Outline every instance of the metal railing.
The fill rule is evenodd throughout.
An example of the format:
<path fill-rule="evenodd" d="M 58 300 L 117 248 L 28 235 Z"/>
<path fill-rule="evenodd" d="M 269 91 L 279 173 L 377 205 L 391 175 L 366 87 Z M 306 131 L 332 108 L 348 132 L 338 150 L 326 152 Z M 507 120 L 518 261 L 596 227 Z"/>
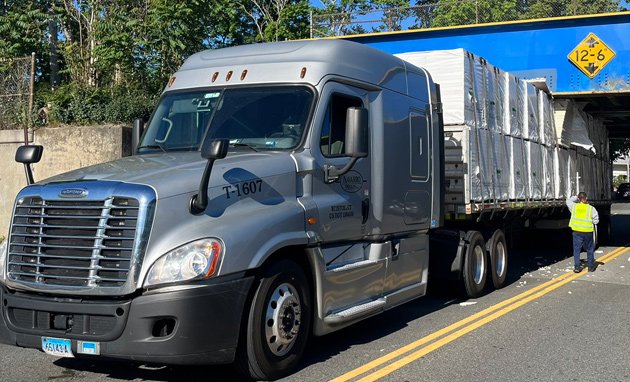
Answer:
<path fill-rule="evenodd" d="M 35 52 L 31 56 L 0 60 L 0 130 L 24 129 L 25 141 L 28 142 L 27 133 L 27 129 L 31 127 L 32 123 L 32 118 L 34 98 L 35 62 Z"/>
<path fill-rule="evenodd" d="M 357 34 L 383 32 L 481 24 L 495 22 L 505 22 L 534 19 L 619 12 L 627 10 L 614 0 L 602 3 L 581 4 L 577 5 L 572 2 L 561 1 L 551 2 L 535 2 L 528 6 L 524 6 L 522 2 L 515 1 L 511 2 L 492 0 L 442 0 L 433 4 L 413 6 L 389 7 L 383 7 L 375 9 L 338 8 L 338 12 L 328 13 L 324 11 L 312 13 L 310 17 L 310 34 L 312 38 L 350 35 Z"/>

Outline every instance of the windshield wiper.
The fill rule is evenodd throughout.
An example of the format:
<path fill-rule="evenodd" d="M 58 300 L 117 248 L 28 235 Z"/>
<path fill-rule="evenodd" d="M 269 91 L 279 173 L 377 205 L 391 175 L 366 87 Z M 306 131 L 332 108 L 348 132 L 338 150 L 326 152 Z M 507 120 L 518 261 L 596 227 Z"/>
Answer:
<path fill-rule="evenodd" d="M 143 145 L 138 147 L 137 149 L 139 150 L 144 148 L 151 149 L 159 149 L 164 152 L 168 152 L 167 151 L 163 146 L 158 144 L 153 144 L 155 145 Z"/>
<path fill-rule="evenodd" d="M 230 145 L 234 147 L 247 147 L 256 152 L 258 152 L 260 151 L 253 146 L 249 144 L 245 143 L 231 143 Z"/>

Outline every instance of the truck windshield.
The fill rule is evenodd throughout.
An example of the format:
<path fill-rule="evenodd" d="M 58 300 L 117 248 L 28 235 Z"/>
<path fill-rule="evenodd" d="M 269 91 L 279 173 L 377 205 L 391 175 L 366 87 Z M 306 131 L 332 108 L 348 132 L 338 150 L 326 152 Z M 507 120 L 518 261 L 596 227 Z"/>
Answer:
<path fill-rule="evenodd" d="M 313 93 L 309 88 L 298 86 L 271 86 L 267 87 L 222 89 L 166 94 L 161 100 L 139 145 L 139 153 L 158 150 L 165 151 L 194 151 L 199 149 L 204 137 L 228 139 L 231 145 L 248 147 L 255 150 L 262 149 L 293 149 L 298 145 L 302 138 L 314 98 Z"/>

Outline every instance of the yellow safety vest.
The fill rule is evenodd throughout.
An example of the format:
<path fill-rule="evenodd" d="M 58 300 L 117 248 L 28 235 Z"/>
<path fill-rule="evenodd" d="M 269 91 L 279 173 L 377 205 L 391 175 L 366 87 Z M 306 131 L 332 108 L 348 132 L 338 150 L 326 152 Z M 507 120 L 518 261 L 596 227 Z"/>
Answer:
<path fill-rule="evenodd" d="M 573 231 L 584 232 L 593 232 L 592 208 L 589 204 L 579 203 L 572 208 L 571 213 L 571 218 L 569 224 Z"/>

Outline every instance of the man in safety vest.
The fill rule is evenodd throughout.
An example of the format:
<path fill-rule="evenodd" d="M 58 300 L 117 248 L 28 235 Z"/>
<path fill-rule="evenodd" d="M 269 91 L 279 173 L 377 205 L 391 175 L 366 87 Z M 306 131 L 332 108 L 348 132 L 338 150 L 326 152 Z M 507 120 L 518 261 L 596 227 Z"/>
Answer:
<path fill-rule="evenodd" d="M 588 271 L 591 272 L 595 271 L 596 267 L 594 256 L 594 251 L 595 245 L 593 235 L 594 229 L 594 225 L 598 224 L 599 218 L 597 210 L 592 206 L 588 204 L 587 195 L 582 191 L 578 195 L 567 198 L 566 203 L 571 213 L 571 217 L 569 225 L 573 232 L 573 245 L 574 267 L 574 272 L 579 273 L 582 269 L 580 262 L 580 254 L 583 247 L 587 252 Z"/>

